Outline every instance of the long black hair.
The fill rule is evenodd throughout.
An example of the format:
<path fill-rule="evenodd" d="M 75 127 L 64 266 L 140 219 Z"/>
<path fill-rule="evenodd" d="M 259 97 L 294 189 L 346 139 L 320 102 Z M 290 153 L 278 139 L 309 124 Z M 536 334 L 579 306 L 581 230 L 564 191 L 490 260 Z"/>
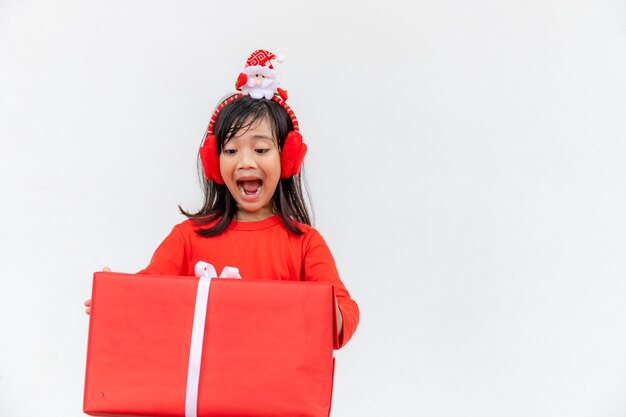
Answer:
<path fill-rule="evenodd" d="M 286 110 L 278 103 L 272 100 L 260 99 L 254 99 L 249 96 L 244 96 L 226 105 L 220 112 L 216 121 L 213 132 L 216 138 L 218 156 L 222 152 L 224 145 L 240 131 L 248 129 L 256 123 L 264 119 L 269 122 L 279 149 L 282 152 L 286 137 L 293 128 L 292 122 Z M 201 235 L 207 237 L 218 235 L 225 230 L 234 218 L 237 211 L 236 201 L 227 189 L 226 185 L 207 180 L 203 172 L 202 165 L 198 157 L 198 171 L 201 181 L 204 194 L 204 204 L 196 213 L 186 211 L 179 205 L 180 212 L 199 225 L 214 223 L 210 226 L 196 231 Z M 280 179 L 271 201 L 273 211 L 280 216 L 286 228 L 298 236 L 304 233 L 296 223 L 311 225 L 310 215 L 303 190 L 301 174 L 286 178 Z"/>

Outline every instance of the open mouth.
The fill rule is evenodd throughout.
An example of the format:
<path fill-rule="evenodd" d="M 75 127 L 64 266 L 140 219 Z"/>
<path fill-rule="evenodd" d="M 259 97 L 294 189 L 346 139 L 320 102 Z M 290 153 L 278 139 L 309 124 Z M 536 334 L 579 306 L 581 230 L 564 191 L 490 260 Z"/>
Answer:
<path fill-rule="evenodd" d="M 241 195 L 249 198 L 253 198 L 259 195 L 262 189 L 263 181 L 259 179 L 255 179 L 251 180 L 237 180 L 237 187 L 239 190 Z"/>

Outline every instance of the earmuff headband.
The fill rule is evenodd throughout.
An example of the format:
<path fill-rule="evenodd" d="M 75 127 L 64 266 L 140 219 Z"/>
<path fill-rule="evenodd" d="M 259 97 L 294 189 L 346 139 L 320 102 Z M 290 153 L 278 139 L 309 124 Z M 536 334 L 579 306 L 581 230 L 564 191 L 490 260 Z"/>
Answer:
<path fill-rule="evenodd" d="M 214 134 L 214 129 L 217 118 L 219 114 L 225 106 L 238 99 L 244 96 L 242 93 L 237 93 L 227 98 L 218 105 L 215 110 L 210 120 L 205 136 Z M 280 93 L 277 93 L 272 96 L 272 100 L 280 104 L 287 112 L 292 122 L 293 130 L 299 131 L 299 123 L 295 114 L 291 108 L 286 102 L 286 91 L 283 90 L 281 91 L 285 98 L 284 100 Z"/>
<path fill-rule="evenodd" d="M 266 50 L 257 50 L 250 55 L 246 64 L 246 73 L 240 73 L 236 83 L 236 89 L 243 91 L 227 98 L 216 107 L 208 125 L 200 152 L 200 157 L 205 175 L 208 180 L 212 180 L 220 184 L 224 184 L 219 167 L 219 153 L 217 147 L 217 141 L 214 135 L 214 127 L 219 114 L 225 106 L 247 94 L 256 99 L 264 98 L 273 100 L 281 105 L 286 111 L 292 122 L 293 130 L 288 133 L 281 152 L 281 178 L 288 178 L 299 173 L 307 148 L 299 132 L 299 124 L 294 112 L 286 102 L 288 92 L 278 87 L 279 82 L 275 75 L 271 60 L 275 59 L 282 62 L 277 56 Z M 261 80 L 254 77 L 254 68 L 261 68 L 260 74 Z M 272 87 L 263 86 L 263 81 L 266 77 Z"/>

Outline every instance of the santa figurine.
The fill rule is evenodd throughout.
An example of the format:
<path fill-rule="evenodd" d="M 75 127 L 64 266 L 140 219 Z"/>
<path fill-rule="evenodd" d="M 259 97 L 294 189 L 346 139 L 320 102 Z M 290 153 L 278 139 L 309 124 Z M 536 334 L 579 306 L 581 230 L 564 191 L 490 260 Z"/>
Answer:
<path fill-rule="evenodd" d="M 287 97 L 286 91 L 279 88 L 280 82 L 275 73 L 271 60 L 275 60 L 278 62 L 283 62 L 285 58 L 280 55 L 276 55 L 266 50 L 256 50 L 250 56 L 247 61 L 243 72 L 239 74 L 235 87 L 245 95 L 249 95 L 253 98 L 258 99 L 264 98 L 270 100 L 277 92 L 282 99 L 286 101 Z"/>

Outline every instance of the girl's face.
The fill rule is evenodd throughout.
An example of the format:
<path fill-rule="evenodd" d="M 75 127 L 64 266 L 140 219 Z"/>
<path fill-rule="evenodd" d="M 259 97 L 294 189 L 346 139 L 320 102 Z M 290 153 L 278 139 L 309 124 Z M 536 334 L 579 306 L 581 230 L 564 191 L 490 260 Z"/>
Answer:
<path fill-rule="evenodd" d="M 221 174 L 229 191 L 236 201 L 238 209 L 236 220 L 241 221 L 256 221 L 265 219 L 273 215 L 271 201 L 279 181 L 281 172 L 280 153 L 269 122 L 264 117 L 247 129 L 243 129 L 235 134 L 223 147 L 219 157 Z"/>

